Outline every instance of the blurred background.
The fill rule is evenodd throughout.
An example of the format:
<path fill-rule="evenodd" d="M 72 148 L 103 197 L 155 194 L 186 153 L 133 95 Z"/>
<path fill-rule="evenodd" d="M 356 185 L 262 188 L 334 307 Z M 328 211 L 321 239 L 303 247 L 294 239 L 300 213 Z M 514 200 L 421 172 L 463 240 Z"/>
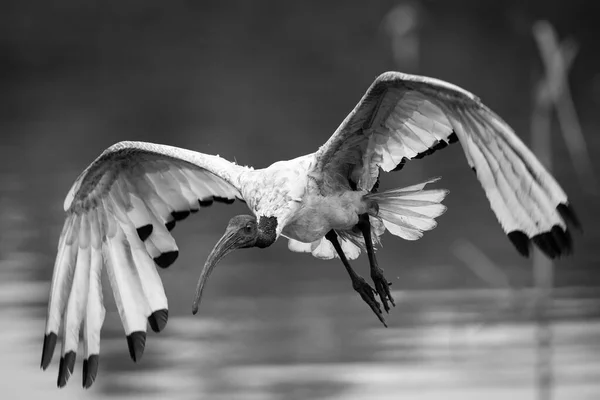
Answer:
<path fill-rule="evenodd" d="M 600 147 L 600 59 L 598 52 L 600 3 L 595 1 L 499 0 L 492 2 L 469 0 L 283 2 L 277 1 L 173 2 L 124 0 L 117 2 L 13 0 L 0 2 L 0 319 L 0 392 L 4 399 L 168 398 L 179 399 L 506 399 L 600 399 L 600 256 L 595 175 L 600 171 L 597 159 L 585 164 L 585 149 L 593 155 Z M 391 188 L 441 175 L 438 185 L 451 191 L 438 227 L 415 243 L 385 235 L 378 257 L 393 285 L 397 306 L 386 319 L 390 327 L 385 330 L 355 292 L 339 260 L 323 261 L 288 251 L 284 239 L 268 249 L 238 252 L 229 256 L 211 278 L 199 316 L 191 317 L 191 299 L 201 266 L 232 215 L 246 212 L 244 205 L 215 205 L 208 214 L 179 223 L 174 233 L 181 251 L 177 264 L 161 273 L 170 303 L 170 322 L 161 334 L 149 333 L 144 358 L 136 365 L 129 359 L 125 337 L 109 291 L 98 380 L 90 391 L 81 389 L 81 361 L 65 390 L 55 389 L 59 349 L 48 372 L 39 370 L 47 297 L 58 238 L 63 221 L 62 201 L 75 178 L 103 149 L 120 140 L 152 141 L 197 150 L 258 167 L 314 151 L 330 136 L 378 74 L 389 69 L 441 78 L 472 91 L 513 126 L 526 143 L 534 145 L 568 193 L 584 225 L 585 234 L 575 233 L 575 255 L 556 262 L 551 270 L 538 258 L 539 271 L 552 271 L 553 300 L 539 296 L 532 260 L 521 258 L 501 230 L 458 145 L 411 163 L 399 173 L 382 176 L 382 187 Z M 546 20 L 556 29 L 557 37 L 545 36 L 547 45 L 565 42 L 578 50 L 555 76 L 555 82 L 568 78 L 554 98 L 543 86 L 549 70 L 531 29 L 538 20 Z M 565 104 L 574 106 L 581 130 L 565 125 L 555 115 Z M 368 278 L 368 261 L 363 255 L 353 266 Z"/>

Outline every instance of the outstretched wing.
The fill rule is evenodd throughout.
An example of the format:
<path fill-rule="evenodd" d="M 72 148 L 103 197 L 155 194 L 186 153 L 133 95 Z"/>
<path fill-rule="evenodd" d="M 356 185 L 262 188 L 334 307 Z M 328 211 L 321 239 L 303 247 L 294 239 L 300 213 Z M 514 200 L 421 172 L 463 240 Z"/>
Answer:
<path fill-rule="evenodd" d="M 408 160 L 421 158 L 456 141 L 460 142 L 469 164 L 476 174 L 502 227 L 519 252 L 527 257 L 531 240 L 551 258 L 571 252 L 572 244 L 566 223 L 580 226 L 563 190 L 532 153 L 501 118 L 480 102 L 476 96 L 454 85 L 436 79 L 393 72 L 387 72 L 378 77 L 361 100 L 332 136 L 316 153 L 317 161 L 314 172 L 321 180 L 323 188 L 355 187 L 370 191 L 377 182 L 380 168 L 387 172 L 401 169 Z"/>
<path fill-rule="evenodd" d="M 102 299 L 101 272 L 105 265 L 126 336 L 131 358 L 136 362 L 144 351 L 147 323 L 157 332 L 164 328 L 168 315 L 167 299 L 155 265 L 165 268 L 174 262 L 178 254 L 177 245 L 169 232 L 180 220 L 217 200 L 229 204 L 237 198 L 243 200 L 236 183 L 243 168 L 218 157 L 173 147 L 140 142 L 121 142 L 109 148 L 84 171 L 76 181 L 67 196 L 64 206 L 67 216 L 60 238 L 51 287 L 41 365 L 44 370 L 50 364 L 59 332 L 63 332 L 63 343 L 59 371 L 58 386 L 64 386 L 73 370 L 82 324 L 84 350 L 83 385 L 88 388 L 96 378 L 100 341 L 100 332 L 105 313 Z"/>

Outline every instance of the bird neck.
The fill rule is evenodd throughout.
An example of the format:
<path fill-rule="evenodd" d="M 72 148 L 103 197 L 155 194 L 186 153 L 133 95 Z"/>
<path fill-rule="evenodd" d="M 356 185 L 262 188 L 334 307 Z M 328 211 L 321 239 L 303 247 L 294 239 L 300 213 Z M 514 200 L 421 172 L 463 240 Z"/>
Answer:
<path fill-rule="evenodd" d="M 277 238 L 276 227 L 277 229 L 277 221 L 276 217 L 270 217 L 260 216 L 258 224 L 258 238 L 255 245 L 256 247 L 263 248 L 267 247 L 273 244 Z"/>

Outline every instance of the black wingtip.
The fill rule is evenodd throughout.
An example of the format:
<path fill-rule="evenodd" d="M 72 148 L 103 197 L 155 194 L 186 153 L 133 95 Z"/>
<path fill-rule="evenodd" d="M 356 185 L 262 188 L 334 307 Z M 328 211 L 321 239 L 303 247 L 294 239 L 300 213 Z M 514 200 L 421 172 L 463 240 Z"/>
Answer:
<path fill-rule="evenodd" d="M 432 154 L 439 150 L 444 148 L 451 144 L 459 141 L 458 137 L 454 131 L 445 139 L 436 140 L 430 147 L 415 155 L 409 158 L 412 159 L 420 159 Z M 409 159 L 408 157 L 403 157 L 400 162 L 391 171 L 397 171 L 401 170 Z"/>
<path fill-rule="evenodd" d="M 556 225 L 551 229 L 551 234 L 554 240 L 558 245 L 559 249 L 561 249 L 561 255 L 568 255 L 572 254 L 573 248 L 573 244 L 571 236 L 569 230 L 564 230 Z"/>
<path fill-rule="evenodd" d="M 393 169 L 392 170 L 393 172 L 398 171 L 400 171 L 404 166 L 408 160 L 408 158 L 404 157 L 403 156 L 399 164 Z"/>
<path fill-rule="evenodd" d="M 225 197 L 217 196 L 213 196 L 214 201 L 226 204 L 231 204 L 235 202 L 235 199 L 230 199 Z"/>
<path fill-rule="evenodd" d="M 46 370 L 50 363 L 52 359 L 54 352 L 57 340 L 57 334 L 53 332 L 49 332 L 51 333 L 45 335 L 43 345 L 41 361 L 41 369 Z"/>
<path fill-rule="evenodd" d="M 524 232 L 518 230 L 514 231 L 508 233 L 508 238 L 513 244 L 521 255 L 525 257 L 529 257 L 530 249 L 530 241 L 528 237 Z"/>
<path fill-rule="evenodd" d="M 85 389 L 89 389 L 95 381 L 97 375 L 98 369 L 99 359 L 99 355 L 90 355 L 87 359 L 83 361 L 83 379 L 82 384 Z"/>
<path fill-rule="evenodd" d="M 542 232 L 530 238 L 523 231 L 512 231 L 507 235 L 522 256 L 528 257 L 530 253 L 531 241 L 548 257 L 552 259 L 558 258 L 562 256 L 572 254 L 573 250 L 573 243 L 569 231 L 564 229 L 558 225 L 554 225 L 550 231 Z"/>
<path fill-rule="evenodd" d="M 95 381 L 97 375 L 99 363 L 99 355 L 90 355 L 88 359 L 84 360 L 83 369 L 83 386 L 85 389 L 89 389 Z"/>
<path fill-rule="evenodd" d="M 435 151 L 431 149 L 428 149 L 424 151 L 420 153 L 419 153 L 412 158 L 414 159 L 421 159 L 428 155 L 432 154 Z"/>
<path fill-rule="evenodd" d="M 176 225 L 176 221 L 174 220 L 173 220 L 166 223 L 165 222 L 165 226 L 169 232 L 173 230 Z"/>
<path fill-rule="evenodd" d="M 176 221 L 180 221 L 186 218 L 190 215 L 190 211 L 188 210 L 184 210 L 186 211 L 175 211 L 171 213 L 171 214 L 175 220 Z"/>
<path fill-rule="evenodd" d="M 440 150 L 448 146 L 448 144 L 446 141 L 442 140 L 438 140 L 432 148 L 434 151 Z"/>
<path fill-rule="evenodd" d="M 140 361 L 144 351 L 145 347 L 146 337 L 146 333 L 142 331 L 136 331 L 131 333 L 131 334 L 127 336 L 127 342 L 130 355 L 131 359 L 135 362 Z"/>
<path fill-rule="evenodd" d="M 202 207 L 208 207 L 212 205 L 213 203 L 213 199 L 211 198 L 207 198 L 209 199 L 199 199 L 198 202 L 201 208 Z"/>
<path fill-rule="evenodd" d="M 448 143 L 452 144 L 459 141 L 457 134 L 453 131 L 448 137 Z"/>
<path fill-rule="evenodd" d="M 69 379 L 73 372 L 76 355 L 75 351 L 69 351 L 61 358 L 59 366 L 59 370 L 57 382 L 57 386 L 60 388 L 64 387 L 67 383 Z"/>
<path fill-rule="evenodd" d="M 158 333 L 162 331 L 166 325 L 168 320 L 168 309 L 162 309 L 154 312 L 148 317 L 148 321 L 150 326 L 153 331 Z"/>
<path fill-rule="evenodd" d="M 554 259 L 559 256 L 561 252 L 557 245 L 554 241 L 550 232 L 544 232 L 533 237 L 532 240 L 543 253 L 550 258 Z"/>
<path fill-rule="evenodd" d="M 154 262 L 160 267 L 164 269 L 168 267 L 173 264 L 178 257 L 178 251 L 176 250 L 174 251 L 170 251 L 162 253 L 161 255 L 155 258 L 154 257 Z"/>
<path fill-rule="evenodd" d="M 557 206 L 557 210 L 560 215 L 567 224 L 571 225 L 581 232 L 583 232 L 582 226 L 576 214 L 572 205 L 562 203 Z"/>
<path fill-rule="evenodd" d="M 153 231 L 153 226 L 152 224 L 148 224 L 136 229 L 139 237 L 141 241 L 145 241 L 151 234 Z"/>

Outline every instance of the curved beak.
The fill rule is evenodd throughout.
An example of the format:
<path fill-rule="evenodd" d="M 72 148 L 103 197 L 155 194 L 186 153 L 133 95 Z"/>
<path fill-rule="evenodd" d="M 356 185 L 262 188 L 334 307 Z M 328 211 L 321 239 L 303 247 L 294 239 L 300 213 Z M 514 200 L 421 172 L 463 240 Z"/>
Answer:
<path fill-rule="evenodd" d="M 209 276 L 219 261 L 229 253 L 239 247 L 239 237 L 236 230 L 227 230 L 214 247 L 205 263 L 198 282 L 193 303 L 192 311 L 194 315 L 197 313 L 204 287 Z"/>

